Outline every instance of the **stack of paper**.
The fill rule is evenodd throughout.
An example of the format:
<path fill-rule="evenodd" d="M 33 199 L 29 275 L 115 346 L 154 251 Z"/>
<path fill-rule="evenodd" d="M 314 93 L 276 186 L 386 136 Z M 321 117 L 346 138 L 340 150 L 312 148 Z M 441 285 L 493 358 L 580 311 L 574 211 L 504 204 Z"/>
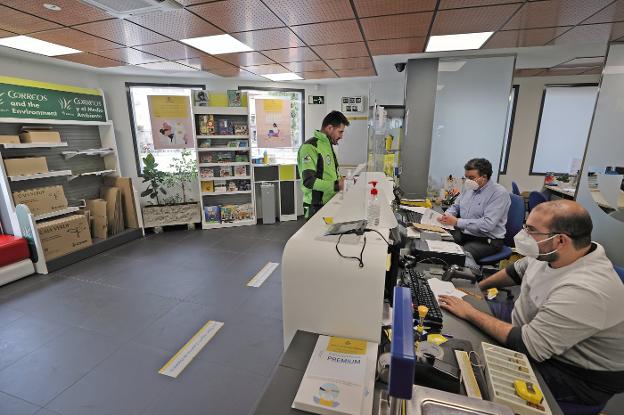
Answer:
<path fill-rule="evenodd" d="M 320 335 L 295 398 L 292 405 L 293 408 L 324 415 L 338 414 L 347 415 L 359 415 L 372 412 L 372 396 L 374 385 L 375 364 L 377 355 L 377 343 L 360 340 L 324 336 Z"/>
<path fill-rule="evenodd" d="M 456 289 L 452 282 L 447 281 L 443 281 L 436 278 L 429 278 L 428 282 L 431 289 L 436 298 L 441 295 L 454 296 L 460 298 L 464 297 L 466 294 L 463 292 Z"/>
<path fill-rule="evenodd" d="M 419 223 L 426 225 L 432 225 L 440 227 L 451 230 L 454 229 L 454 226 L 440 223 L 438 219 L 443 215 L 438 212 L 432 209 L 427 209 L 422 215 L 421 222 Z"/>
<path fill-rule="evenodd" d="M 464 250 L 457 243 L 445 241 L 431 240 L 426 241 L 428 247 L 430 251 L 448 253 L 460 255 L 465 255 Z"/>

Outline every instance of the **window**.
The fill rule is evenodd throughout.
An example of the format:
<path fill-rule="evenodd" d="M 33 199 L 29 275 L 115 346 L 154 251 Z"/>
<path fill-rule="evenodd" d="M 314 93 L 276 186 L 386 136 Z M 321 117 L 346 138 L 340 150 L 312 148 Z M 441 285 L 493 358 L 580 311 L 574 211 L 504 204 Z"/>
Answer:
<path fill-rule="evenodd" d="M 534 145 L 530 175 L 542 175 L 548 173 L 575 173 L 571 171 L 576 169 L 583 157 L 594 111 L 598 90 L 597 85 L 569 85 L 547 86 L 544 91 L 536 139 Z"/>
<path fill-rule="evenodd" d="M 179 157 L 181 150 L 174 149 L 154 150 L 147 96 L 151 95 L 177 95 L 188 96 L 190 101 L 192 98 L 192 90 L 197 89 L 205 89 L 204 85 L 175 85 L 153 84 L 138 84 L 126 83 L 129 107 L 131 110 L 130 116 L 133 138 L 135 146 L 135 154 L 137 166 L 137 173 L 141 177 L 143 166 L 143 158 L 149 153 L 153 154 L 158 164 L 159 169 L 166 172 L 170 170 L 169 166 L 173 158 Z"/>
<path fill-rule="evenodd" d="M 289 89 L 246 87 L 239 87 L 239 89 L 248 93 L 248 99 L 250 111 L 250 141 L 252 158 L 262 157 L 266 150 L 272 163 L 281 164 L 296 164 L 297 160 L 297 151 L 303 141 L 303 134 L 305 130 L 304 117 L 305 106 L 304 102 L 305 90 L 293 89 Z M 256 111 L 255 100 L 264 98 L 284 98 L 289 101 L 291 113 L 291 123 L 292 145 L 288 147 L 270 148 L 259 147 L 258 144 L 256 126 Z"/>
<path fill-rule="evenodd" d="M 501 174 L 506 174 L 507 165 L 510 151 L 515 115 L 519 89 L 519 85 L 513 85 L 510 95 L 506 126 L 501 157 L 499 172 Z"/>

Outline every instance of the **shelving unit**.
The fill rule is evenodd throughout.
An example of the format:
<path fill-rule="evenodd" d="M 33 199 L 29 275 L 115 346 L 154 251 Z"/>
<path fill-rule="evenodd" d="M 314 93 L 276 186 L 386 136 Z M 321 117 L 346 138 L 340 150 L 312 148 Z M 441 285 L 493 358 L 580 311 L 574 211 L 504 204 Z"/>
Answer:
<path fill-rule="evenodd" d="M 108 175 L 116 173 L 116 169 L 106 169 L 104 170 L 100 170 L 96 171 L 86 172 L 75 175 L 73 175 L 68 179 L 69 181 L 74 180 L 81 177 L 92 176 L 99 176 Z"/>
<path fill-rule="evenodd" d="M 99 149 L 93 149 L 74 151 L 63 151 L 62 154 L 66 159 L 70 159 L 77 156 L 81 155 L 88 156 L 98 156 L 103 157 L 110 154 L 114 154 L 114 150 L 110 148 L 103 148 Z"/>
<path fill-rule="evenodd" d="M 64 142 L 58 143 L 43 143 L 40 142 L 36 143 L 4 143 L 0 144 L 0 145 L 6 149 L 23 149 L 44 148 L 68 147 L 68 143 Z"/>
<path fill-rule="evenodd" d="M 195 139 L 199 172 L 199 192 L 201 196 L 202 224 L 202 229 L 213 229 L 227 227 L 252 225 L 256 224 L 255 205 L 255 196 L 253 180 L 253 169 L 251 163 L 251 150 L 249 144 L 249 134 L 216 134 L 205 130 L 209 129 L 209 122 L 214 132 L 227 128 L 240 128 L 249 129 L 249 115 L 247 106 L 239 107 L 211 106 L 193 106 Z M 241 216 L 252 216 L 241 220 L 225 221 L 218 223 L 207 220 L 207 211 L 214 212 L 219 209 L 220 215 L 224 210 L 228 212 L 235 206 L 244 205 Z M 233 186 L 238 190 L 215 191 L 218 184 L 219 188 Z M 237 170 L 245 175 L 237 176 L 233 173 Z M 227 169 L 227 175 L 223 175 L 223 169 Z M 235 161 L 242 158 L 246 161 Z M 213 191 L 206 191 L 207 187 Z M 243 189 L 239 188 L 242 182 Z M 234 147 L 231 143 L 237 143 Z M 240 171 L 244 167 L 245 172 Z"/>
<path fill-rule="evenodd" d="M 34 216 L 35 221 L 39 221 L 43 220 L 57 217 L 65 215 L 71 213 L 79 211 L 81 209 L 78 207 L 68 207 L 68 208 L 61 210 Z"/>
<path fill-rule="evenodd" d="M 26 175 L 7 176 L 11 182 L 15 182 L 20 181 L 40 179 L 60 177 L 67 176 L 72 176 L 72 170 L 60 170 L 58 171 L 52 171 L 45 173 L 41 173 Z"/>

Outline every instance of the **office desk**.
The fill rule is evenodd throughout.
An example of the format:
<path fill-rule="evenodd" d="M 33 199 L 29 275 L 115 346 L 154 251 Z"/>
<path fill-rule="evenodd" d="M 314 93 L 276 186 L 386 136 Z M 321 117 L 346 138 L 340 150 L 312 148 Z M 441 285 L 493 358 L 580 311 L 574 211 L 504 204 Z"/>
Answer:
<path fill-rule="evenodd" d="M 544 186 L 543 190 L 550 196 L 551 196 L 551 200 L 558 199 L 562 199 L 575 200 L 576 194 L 576 188 L 572 187 L 558 186 Z"/>
<path fill-rule="evenodd" d="M 296 415 L 304 412 L 290 408 L 293 401 L 315 345 L 319 334 L 298 330 L 282 357 L 271 378 L 270 382 L 252 414 L 257 415 Z M 452 334 L 455 338 L 469 340 L 479 355 L 483 355 L 481 341 L 497 344 L 494 340 L 469 323 L 443 311 L 444 315 L 444 325 L 443 332 Z M 538 371 L 534 368 L 545 396 L 551 408 L 553 415 L 563 415 L 550 391 L 543 381 Z M 486 301 L 469 295 L 463 298 L 481 311 L 491 314 Z M 456 287 L 465 289 L 477 295 L 482 295 L 477 286 L 465 280 L 453 280 Z M 372 413 L 376 414 L 377 400 L 374 401 Z"/>

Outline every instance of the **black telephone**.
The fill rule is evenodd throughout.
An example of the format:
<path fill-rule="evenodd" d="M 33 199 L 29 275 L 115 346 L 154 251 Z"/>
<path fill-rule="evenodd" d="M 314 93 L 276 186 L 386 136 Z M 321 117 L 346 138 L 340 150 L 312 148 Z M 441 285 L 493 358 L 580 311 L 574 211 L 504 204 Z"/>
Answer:
<path fill-rule="evenodd" d="M 415 384 L 442 390 L 453 393 L 460 393 L 460 370 L 453 350 L 472 351 L 472 345 L 469 341 L 458 339 L 450 339 L 439 346 L 443 352 L 442 356 L 436 357 L 431 355 L 417 356 L 414 383 Z"/>

